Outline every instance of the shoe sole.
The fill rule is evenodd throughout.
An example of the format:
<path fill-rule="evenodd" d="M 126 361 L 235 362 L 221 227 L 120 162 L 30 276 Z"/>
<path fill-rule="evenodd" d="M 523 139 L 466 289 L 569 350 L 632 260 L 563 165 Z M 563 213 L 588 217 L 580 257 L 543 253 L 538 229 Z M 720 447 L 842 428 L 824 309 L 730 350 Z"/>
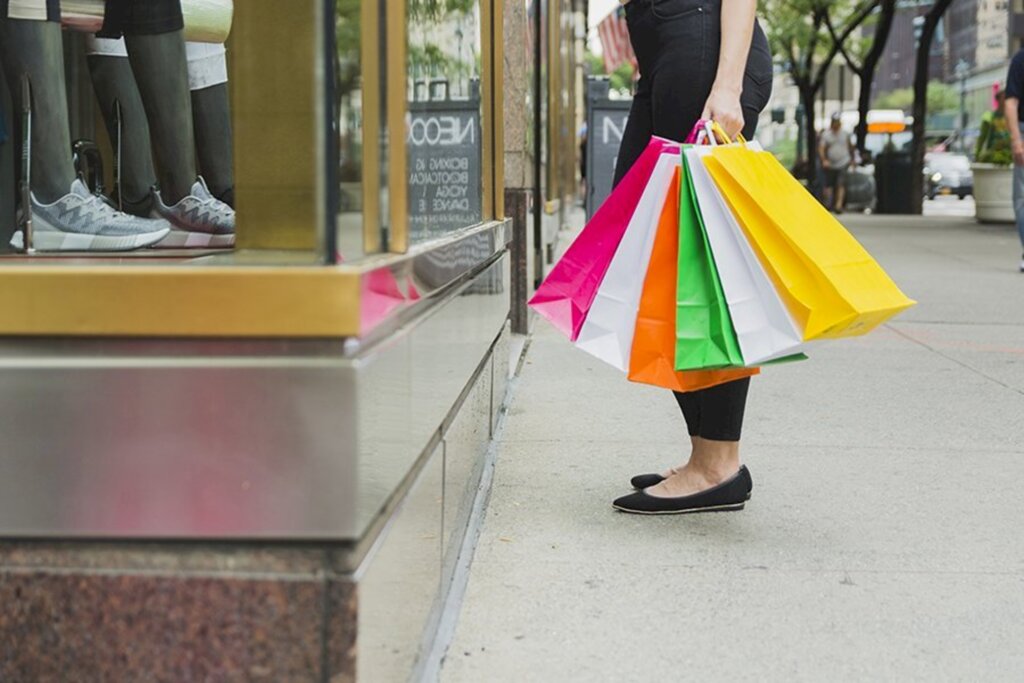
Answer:
<path fill-rule="evenodd" d="M 717 506 L 712 506 L 696 508 L 690 508 L 682 510 L 652 511 L 643 511 L 612 505 L 614 509 L 628 513 L 644 515 L 667 515 L 688 514 L 708 512 L 716 512 L 739 511 L 744 509 L 745 503 Z"/>
<path fill-rule="evenodd" d="M 37 230 L 33 236 L 33 248 L 38 251 L 55 252 L 83 252 L 100 251 L 104 252 L 131 251 L 151 246 L 159 242 L 167 236 L 170 230 L 166 228 L 158 231 L 127 236 L 110 236 L 69 233 L 51 230 Z M 24 249 L 24 235 L 20 230 L 15 233 L 10 242 L 11 246 L 20 250 Z"/>
<path fill-rule="evenodd" d="M 152 247 L 156 249 L 209 248 L 233 248 L 235 244 L 235 234 L 223 235 L 186 231 L 172 228 L 167 236 Z"/>
<path fill-rule="evenodd" d="M 748 501 L 751 499 L 751 495 L 749 492 L 746 496 L 745 500 Z M 633 487 L 633 490 L 638 491 L 642 491 L 645 489 L 641 488 Z"/>

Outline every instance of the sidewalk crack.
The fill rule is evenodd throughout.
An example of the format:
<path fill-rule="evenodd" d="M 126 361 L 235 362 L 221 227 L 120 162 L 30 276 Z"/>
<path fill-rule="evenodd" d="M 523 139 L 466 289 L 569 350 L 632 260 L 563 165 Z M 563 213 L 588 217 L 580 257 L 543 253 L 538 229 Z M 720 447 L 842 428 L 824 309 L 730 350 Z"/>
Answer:
<path fill-rule="evenodd" d="M 987 380 L 1022 396 L 1024 396 L 1024 391 L 1008 384 L 952 356 L 941 351 L 925 342 L 918 339 L 890 324 L 884 326 L 902 337 L 971 372 Z"/>

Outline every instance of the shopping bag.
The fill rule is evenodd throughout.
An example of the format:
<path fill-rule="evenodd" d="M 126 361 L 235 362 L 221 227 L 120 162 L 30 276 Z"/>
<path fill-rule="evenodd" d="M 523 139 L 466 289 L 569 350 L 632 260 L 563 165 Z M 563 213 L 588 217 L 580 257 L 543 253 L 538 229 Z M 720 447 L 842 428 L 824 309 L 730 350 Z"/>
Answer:
<path fill-rule="evenodd" d="M 703 161 L 790 310 L 806 340 L 847 337 L 864 334 L 915 303 L 904 295 L 879 265 L 845 228 L 769 153 L 739 145 L 719 146 Z"/>
<path fill-rule="evenodd" d="M 745 365 L 756 365 L 802 353 L 805 349 L 802 333 L 786 306 L 719 191 L 703 161 L 719 147 L 696 146 L 685 149 L 684 155 L 691 177 L 706 236 L 712 252 L 738 345 Z"/>
<path fill-rule="evenodd" d="M 645 150 L 587 224 L 530 299 L 529 305 L 573 341 L 577 339 L 594 298 L 617 249 L 658 160 L 665 148 L 678 150 L 678 144 L 661 138 L 652 138 Z"/>
<path fill-rule="evenodd" d="M 689 165 L 684 162 L 681 174 L 682 178 L 678 230 L 678 264 L 677 268 L 675 370 L 687 370 L 723 367 L 739 367 L 745 364 L 738 345 L 718 273 L 697 203 Z"/>
<path fill-rule="evenodd" d="M 630 355 L 642 288 L 653 245 L 657 225 L 675 170 L 680 164 L 680 146 L 665 146 L 662 149 L 626 230 L 605 273 L 575 342 L 576 346 L 624 372 L 628 372 Z"/>
<path fill-rule="evenodd" d="M 630 356 L 628 380 L 682 392 L 695 391 L 756 374 L 758 369 L 704 370 L 681 372 L 675 371 L 677 270 L 681 262 L 679 258 L 680 226 L 680 169 L 677 168 L 670 184 L 658 224 L 641 294 Z M 688 197 L 684 193 L 681 201 L 686 202 Z"/>

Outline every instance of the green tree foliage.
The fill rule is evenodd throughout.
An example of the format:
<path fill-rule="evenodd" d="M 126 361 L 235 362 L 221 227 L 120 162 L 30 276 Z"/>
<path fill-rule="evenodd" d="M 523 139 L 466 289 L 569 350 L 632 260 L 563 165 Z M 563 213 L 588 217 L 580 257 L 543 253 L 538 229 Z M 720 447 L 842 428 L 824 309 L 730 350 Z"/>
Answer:
<path fill-rule="evenodd" d="M 928 113 L 932 114 L 959 110 L 959 96 L 955 87 L 938 81 L 928 82 L 926 104 Z M 900 109 L 907 113 L 913 107 L 914 93 L 912 88 L 908 87 L 894 90 L 879 96 L 875 100 L 874 107 L 878 109 Z"/>
<path fill-rule="evenodd" d="M 867 115 L 870 109 L 872 86 L 877 68 L 886 48 L 897 9 L 897 0 L 880 0 L 878 8 L 863 22 L 860 33 L 863 37 L 866 29 L 870 29 L 868 36 L 840 43 L 840 52 L 849 67 L 858 77 L 860 84 L 858 99 L 858 120 L 855 134 L 857 147 L 862 155 L 865 153 L 867 140 Z M 833 41 L 837 39 L 834 25 L 827 23 Z"/>
<path fill-rule="evenodd" d="M 629 63 L 624 63 L 611 74 L 607 74 L 603 57 L 592 52 L 588 51 L 585 57 L 587 68 L 587 72 L 592 75 L 599 75 L 604 74 L 609 76 L 609 81 L 610 89 L 624 95 L 628 95 L 631 91 L 634 78 L 634 67 Z"/>
<path fill-rule="evenodd" d="M 849 44 L 852 49 L 867 50 L 863 45 L 852 45 L 860 39 L 853 35 L 879 6 L 882 0 L 759 0 L 760 15 L 765 18 L 768 37 L 776 58 L 781 59 L 799 91 L 806 121 L 805 132 L 807 147 L 808 176 L 813 180 L 816 176 L 816 156 L 817 136 L 814 123 L 815 99 L 824 83 L 828 69 L 842 48 Z"/>
<path fill-rule="evenodd" d="M 407 0 L 408 16 L 410 21 L 431 21 L 436 22 L 453 14 L 467 14 L 477 5 L 477 0 Z"/>

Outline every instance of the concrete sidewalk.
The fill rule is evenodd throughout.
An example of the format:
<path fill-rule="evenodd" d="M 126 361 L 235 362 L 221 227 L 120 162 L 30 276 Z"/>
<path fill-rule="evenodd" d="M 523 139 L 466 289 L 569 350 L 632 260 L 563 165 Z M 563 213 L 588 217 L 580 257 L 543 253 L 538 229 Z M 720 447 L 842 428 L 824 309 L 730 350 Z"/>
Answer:
<path fill-rule="evenodd" d="M 1016 271 L 1021 249 L 1013 227 L 983 227 L 962 219 L 853 217 L 847 223 L 919 306 L 872 335 L 823 347 L 807 362 L 770 369 L 753 382 L 742 454 L 754 477 L 754 496 L 743 513 L 646 518 L 613 512 L 609 501 L 626 492 L 631 474 L 663 469 L 685 459 L 686 428 L 669 393 L 628 383 L 620 374 L 576 349 L 544 322 L 538 321 L 498 451 L 493 492 L 453 643 L 441 671 L 444 682 L 547 681 L 819 680 L 1020 680 L 1024 667 L 1024 551 L 1021 483 L 1024 479 L 1024 275 Z"/>

